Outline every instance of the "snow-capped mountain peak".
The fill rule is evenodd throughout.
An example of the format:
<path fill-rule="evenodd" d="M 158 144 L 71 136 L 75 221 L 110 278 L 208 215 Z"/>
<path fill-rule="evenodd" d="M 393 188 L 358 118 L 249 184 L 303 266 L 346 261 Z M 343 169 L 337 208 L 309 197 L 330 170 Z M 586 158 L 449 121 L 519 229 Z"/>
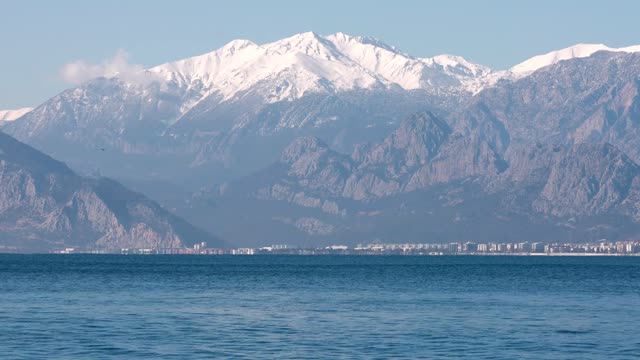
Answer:
<path fill-rule="evenodd" d="M 508 70 L 495 72 L 489 68 L 469 61 L 460 56 L 446 54 L 422 58 L 414 57 L 375 38 L 336 33 L 325 37 L 313 32 L 305 32 L 265 44 L 257 44 L 248 40 L 234 40 L 214 51 L 201 55 L 160 65 L 146 71 L 187 90 L 189 95 L 180 111 L 184 113 L 211 94 L 216 94 L 221 102 L 250 95 L 261 99 L 265 103 L 294 100 L 310 93 L 331 93 L 354 90 L 401 89 L 408 91 L 418 90 L 433 94 L 474 94 L 502 79 L 514 80 L 528 75 L 539 69 L 567 59 L 588 57 L 599 51 L 614 51 L 633 52 L 640 51 L 640 46 L 621 48 L 611 48 L 603 44 L 580 44 L 534 57 L 519 64 Z"/>
<path fill-rule="evenodd" d="M 34 109 L 30 108 L 19 108 L 21 109 L 5 110 L 0 110 L 0 121 L 4 122 L 11 121 L 15 120 L 19 118 Z"/>
<path fill-rule="evenodd" d="M 340 32 L 339 32 L 334 34 L 326 36 L 326 39 L 330 41 L 335 44 L 354 44 L 356 43 L 364 45 L 369 45 L 375 48 L 380 48 L 390 52 L 398 54 L 407 57 L 411 57 L 411 56 L 401 51 L 397 48 L 382 41 L 376 38 L 367 36 L 354 36 Z"/>
<path fill-rule="evenodd" d="M 454 69 L 465 69 L 469 70 L 468 75 L 474 77 L 480 77 L 486 75 L 492 71 L 491 69 L 485 66 L 469 62 L 464 58 L 460 56 L 444 54 L 430 58 L 426 58 L 422 59 L 423 61 L 439 65 L 445 68 Z"/>
<path fill-rule="evenodd" d="M 305 32 L 267 44 L 263 45 L 263 47 L 268 54 L 276 53 L 282 55 L 290 53 L 299 53 L 308 55 L 314 57 L 321 57 L 327 59 L 335 58 L 338 55 L 333 47 L 331 43 L 314 32 Z"/>
<path fill-rule="evenodd" d="M 599 51 L 622 52 L 626 52 L 630 53 L 635 52 L 640 52 L 640 45 L 621 48 L 612 48 L 602 44 L 579 44 L 559 50 L 550 52 L 546 54 L 535 56 L 513 67 L 508 71 L 516 77 L 522 77 L 530 74 L 541 68 L 558 63 L 558 62 L 571 59 L 589 57 Z"/>
<path fill-rule="evenodd" d="M 257 44 L 256 44 L 249 40 L 242 39 L 238 39 L 229 42 L 221 48 L 221 52 L 227 55 L 228 56 L 232 55 L 237 51 L 244 49 L 248 47 L 257 47 Z"/>
<path fill-rule="evenodd" d="M 175 82 L 184 87 L 198 86 L 203 89 L 203 96 L 213 93 L 219 93 L 223 99 L 230 99 L 248 92 L 262 96 L 267 103 L 298 98 L 309 92 L 343 91 L 381 87 L 399 87 L 406 90 L 445 91 L 475 91 L 478 86 L 471 82 L 491 70 L 469 62 L 460 57 L 446 55 L 424 59 L 415 58 L 374 38 L 353 36 L 342 33 L 324 36 L 311 32 L 305 32 L 270 43 L 259 45 L 247 40 L 235 40 L 216 50 L 206 54 L 157 66 L 149 70 L 160 75 L 164 79 Z"/>

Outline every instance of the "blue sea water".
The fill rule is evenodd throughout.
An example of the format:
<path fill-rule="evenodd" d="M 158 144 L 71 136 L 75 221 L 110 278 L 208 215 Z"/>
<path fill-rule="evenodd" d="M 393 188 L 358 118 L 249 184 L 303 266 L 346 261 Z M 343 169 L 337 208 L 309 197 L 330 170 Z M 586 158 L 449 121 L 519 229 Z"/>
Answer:
<path fill-rule="evenodd" d="M 640 257 L 495 257 L 461 256 L 444 257 L 360 256 L 124 256 L 90 255 L 0 255 L 0 357 L 32 359 L 120 359 L 291 358 L 558 359 L 640 359 Z"/>

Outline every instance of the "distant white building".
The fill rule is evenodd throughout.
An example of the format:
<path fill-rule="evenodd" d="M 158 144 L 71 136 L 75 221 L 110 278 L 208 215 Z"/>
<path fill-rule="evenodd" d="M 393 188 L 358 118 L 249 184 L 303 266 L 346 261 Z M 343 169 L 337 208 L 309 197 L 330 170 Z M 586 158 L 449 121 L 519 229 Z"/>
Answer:
<path fill-rule="evenodd" d="M 235 255 L 254 255 L 254 251 L 255 252 L 253 248 L 240 248 L 232 250 L 232 254 Z"/>

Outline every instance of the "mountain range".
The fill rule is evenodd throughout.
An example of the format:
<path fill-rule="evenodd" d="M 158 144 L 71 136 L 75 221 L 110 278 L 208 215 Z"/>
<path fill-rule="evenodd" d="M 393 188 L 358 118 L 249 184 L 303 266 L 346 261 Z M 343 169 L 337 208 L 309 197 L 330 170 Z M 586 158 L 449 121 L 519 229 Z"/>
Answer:
<path fill-rule="evenodd" d="M 209 53 L 136 72 L 95 79 L 58 94 L 2 128 L 4 132 L 64 162 L 82 175 L 108 175 L 160 202 L 166 208 L 225 239 L 243 246 L 284 242 L 303 244 L 369 241 L 455 241 L 483 239 L 536 240 L 627 238 L 637 235 L 640 146 L 640 46 L 613 49 L 603 45 L 582 44 L 531 58 L 506 70 L 493 70 L 450 54 L 418 59 L 376 39 L 342 34 L 323 36 L 310 32 L 262 45 L 239 39 Z"/>

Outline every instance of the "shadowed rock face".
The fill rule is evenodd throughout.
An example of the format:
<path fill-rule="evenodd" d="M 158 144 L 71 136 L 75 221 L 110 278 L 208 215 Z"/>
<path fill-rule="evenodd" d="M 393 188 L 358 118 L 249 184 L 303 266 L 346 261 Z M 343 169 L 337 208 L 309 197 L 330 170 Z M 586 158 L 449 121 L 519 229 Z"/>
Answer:
<path fill-rule="evenodd" d="M 74 247 L 84 249 L 157 248 L 180 247 L 205 240 L 214 245 L 220 242 L 212 236 L 190 225 L 183 220 L 171 214 L 152 201 L 140 194 L 132 192 L 116 182 L 107 178 L 87 179 L 78 176 L 65 165 L 0 132 L 0 246 L 18 249 L 24 251 L 47 251 L 53 248 Z"/>
<path fill-rule="evenodd" d="M 587 215 L 604 213 L 614 210 L 621 210 L 636 218 L 637 209 L 640 205 L 637 201 L 640 167 L 619 150 L 609 144 L 596 145 L 580 144 L 569 149 L 563 157 L 553 162 L 550 167 L 549 174 L 537 200 L 533 204 L 534 208 L 538 211 L 558 217 L 580 215 Z"/>
<path fill-rule="evenodd" d="M 301 138 L 293 142 L 283 154 L 282 161 L 287 166 L 286 177 L 300 190 L 308 192 L 323 190 L 323 194 L 357 200 L 370 200 L 423 189 L 431 186 L 471 178 L 482 179 L 488 192 L 510 190 L 517 188 L 529 188 L 532 201 L 528 206 L 535 212 L 560 217 L 579 215 L 595 215 L 623 209 L 630 215 L 636 214 L 634 199 L 640 167 L 613 145 L 583 143 L 567 147 L 538 145 L 521 152 L 512 152 L 510 164 L 503 160 L 487 143 L 450 133 L 447 124 L 426 113 L 408 118 L 397 130 L 379 144 L 358 149 L 350 158 L 329 149 L 327 145 L 315 138 Z"/>
<path fill-rule="evenodd" d="M 583 143 L 568 147 L 539 145 L 513 154 L 509 169 L 487 185 L 487 191 L 505 192 L 512 196 L 516 194 L 520 204 L 513 204 L 526 208 L 533 213 L 560 218 L 614 214 L 628 216 L 636 221 L 639 205 L 637 195 L 640 178 L 640 167 L 622 152 L 611 144 L 596 144 Z"/>
<path fill-rule="evenodd" d="M 437 153 L 451 132 L 449 127 L 445 122 L 428 112 L 414 114 L 401 123 L 399 128 L 381 142 L 367 150 L 360 148 L 353 155 L 354 159 L 361 161 L 360 168 L 364 168 L 380 166 L 386 167 L 392 165 L 387 170 L 390 176 L 399 176 L 413 169 L 427 164 Z"/>
<path fill-rule="evenodd" d="M 487 174 L 496 174 L 501 171 L 502 161 L 497 153 L 486 144 L 452 134 L 448 125 L 430 113 L 419 113 L 404 120 L 399 128 L 378 144 L 370 144 L 358 147 L 350 157 L 331 150 L 317 138 L 303 138 L 295 140 L 285 151 L 280 161 L 290 167 L 286 176 L 296 182 L 298 186 L 315 191 L 322 189 L 328 194 L 356 200 L 364 200 L 382 197 L 423 188 L 432 185 Z"/>

